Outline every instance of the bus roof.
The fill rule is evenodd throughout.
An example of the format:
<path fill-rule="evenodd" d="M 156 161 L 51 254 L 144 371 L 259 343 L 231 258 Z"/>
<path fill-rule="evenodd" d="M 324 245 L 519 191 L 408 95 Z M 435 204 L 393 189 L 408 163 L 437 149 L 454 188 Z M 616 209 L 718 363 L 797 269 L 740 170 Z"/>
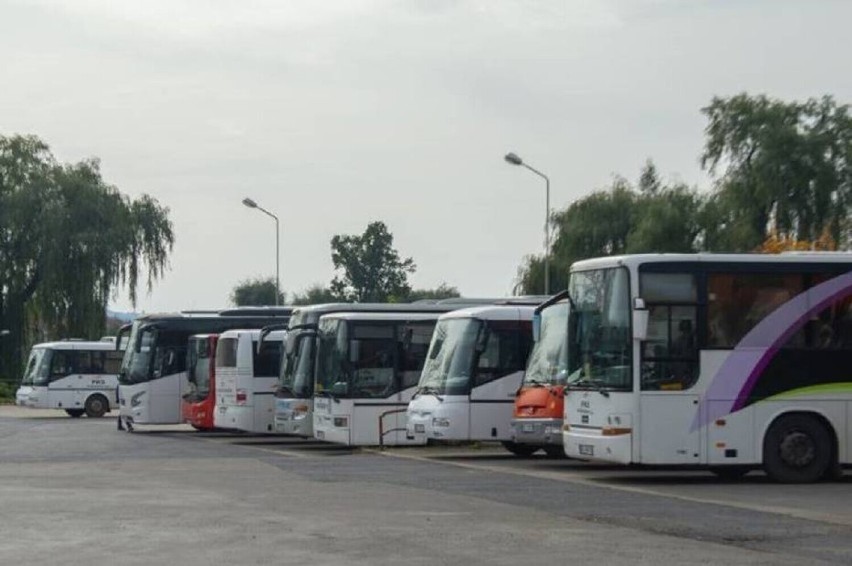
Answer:
<path fill-rule="evenodd" d="M 817 252 L 806 251 L 802 252 L 787 252 L 779 254 L 761 254 L 757 253 L 729 254 L 702 253 L 692 254 L 668 254 L 664 253 L 609 256 L 589 259 L 576 262 L 570 267 L 572 271 L 577 271 L 622 266 L 634 266 L 646 263 L 687 263 L 691 262 L 712 263 L 797 263 L 852 264 L 852 252 Z"/>
<path fill-rule="evenodd" d="M 336 320 L 367 321 L 423 321 L 436 320 L 444 313 L 438 312 L 429 313 L 415 312 L 340 312 L 323 315 L 320 319 L 325 320 L 329 319 Z"/>
<path fill-rule="evenodd" d="M 70 340 L 65 340 L 41 343 L 33 345 L 33 348 L 60 350 L 115 350 L 116 346 L 114 342 L 102 341 L 91 341 L 72 339 Z"/>
<path fill-rule="evenodd" d="M 537 305 L 489 305 L 456 310 L 445 314 L 440 317 L 441 320 L 468 318 L 474 318 L 482 320 L 531 320 Z"/>
<path fill-rule="evenodd" d="M 384 303 L 333 303 L 321 304 L 299 307 L 294 310 L 290 320 L 289 326 L 291 330 L 297 328 L 315 326 L 321 316 L 341 312 L 391 312 L 414 313 L 418 312 L 427 313 L 445 313 L 462 307 L 468 304 L 479 304 L 477 299 L 471 299 L 472 303 L 447 302 Z"/>
<path fill-rule="evenodd" d="M 249 334 L 252 338 L 253 341 L 258 341 L 261 333 L 261 329 L 230 329 L 222 332 L 219 336 L 220 339 L 231 338 L 236 338 L 244 334 Z M 265 334 L 264 341 L 284 340 L 287 334 L 287 330 L 277 330 Z"/>

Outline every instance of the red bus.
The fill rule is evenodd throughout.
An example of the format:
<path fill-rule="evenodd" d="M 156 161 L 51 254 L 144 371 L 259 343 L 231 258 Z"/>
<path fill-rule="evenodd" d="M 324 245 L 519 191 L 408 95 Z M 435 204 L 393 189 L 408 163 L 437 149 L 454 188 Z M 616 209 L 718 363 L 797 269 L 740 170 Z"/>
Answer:
<path fill-rule="evenodd" d="M 190 337 L 188 341 L 188 350 L 187 371 L 190 384 L 190 391 L 182 397 L 181 412 L 183 421 L 191 425 L 198 430 L 214 430 L 215 390 L 215 355 L 218 338 L 218 334 L 198 334 Z"/>

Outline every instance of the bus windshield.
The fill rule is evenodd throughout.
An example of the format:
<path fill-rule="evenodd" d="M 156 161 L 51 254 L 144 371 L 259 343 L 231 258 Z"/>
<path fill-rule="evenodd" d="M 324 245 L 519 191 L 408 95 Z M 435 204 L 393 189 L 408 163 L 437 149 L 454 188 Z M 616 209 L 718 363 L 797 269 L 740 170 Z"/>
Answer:
<path fill-rule="evenodd" d="M 541 327 L 539 339 L 534 345 L 526 370 L 523 386 L 552 385 L 565 385 L 568 374 L 568 321 L 570 306 L 569 301 L 563 301 L 547 307 L 541 313 Z"/>
<path fill-rule="evenodd" d="M 22 385 L 43 385 L 47 383 L 49 378 L 50 354 L 51 351 L 44 348 L 33 348 L 30 354 L 22 381 Z"/>
<path fill-rule="evenodd" d="M 319 364 L 316 386 L 318 392 L 326 392 L 335 397 L 362 398 L 382 398 L 396 392 L 396 371 L 398 342 L 395 325 L 379 322 L 322 321 L 320 328 L 320 336 L 318 358 Z"/>
<path fill-rule="evenodd" d="M 629 283 L 626 267 L 572 272 L 569 286 L 569 291 L 577 308 L 570 312 L 568 331 L 569 382 L 577 389 L 599 389 L 631 391 L 632 387 Z"/>
<path fill-rule="evenodd" d="M 287 341 L 294 340 L 294 351 L 285 351 L 282 363 L 278 387 L 282 394 L 296 398 L 305 399 L 311 397 L 313 393 L 316 343 L 316 336 L 312 333 L 298 334 L 294 333 L 287 337 Z"/>
<path fill-rule="evenodd" d="M 440 320 L 435 329 L 432 341 L 418 386 L 419 393 L 447 394 L 468 394 L 470 379 L 473 369 L 477 339 L 485 327 L 482 321 L 470 318 Z"/>
<path fill-rule="evenodd" d="M 134 322 L 128 341 L 128 346 L 125 352 L 119 376 L 119 383 L 125 385 L 140 383 L 150 380 L 150 369 L 151 361 L 153 357 L 156 333 L 156 329 L 143 327 L 139 322 Z"/>

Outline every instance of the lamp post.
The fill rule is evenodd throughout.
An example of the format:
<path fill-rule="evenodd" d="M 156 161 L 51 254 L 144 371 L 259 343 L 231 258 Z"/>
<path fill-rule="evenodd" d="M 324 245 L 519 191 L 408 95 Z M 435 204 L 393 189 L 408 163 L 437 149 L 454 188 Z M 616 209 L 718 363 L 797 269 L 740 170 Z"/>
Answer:
<path fill-rule="evenodd" d="M 275 220 L 276 230 L 276 288 L 275 305 L 278 306 L 280 301 L 280 253 L 279 249 L 280 245 L 279 226 L 279 220 L 276 215 L 261 207 L 253 200 L 247 197 L 242 200 L 242 202 L 245 206 L 251 208 L 256 209 L 271 217 Z"/>
<path fill-rule="evenodd" d="M 504 160 L 511 164 L 524 167 L 544 179 L 546 183 L 546 207 L 545 230 L 545 274 L 544 291 L 545 295 L 550 295 L 550 270 L 549 265 L 550 243 L 550 231 L 549 227 L 550 223 L 550 182 L 548 177 L 543 173 L 525 163 L 517 154 L 510 152 L 505 155 Z"/>

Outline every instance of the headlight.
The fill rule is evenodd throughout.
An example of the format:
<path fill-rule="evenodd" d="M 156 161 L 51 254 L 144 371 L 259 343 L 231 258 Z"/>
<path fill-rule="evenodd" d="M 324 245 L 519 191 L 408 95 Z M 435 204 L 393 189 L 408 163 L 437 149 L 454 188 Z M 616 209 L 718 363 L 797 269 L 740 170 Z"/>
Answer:
<path fill-rule="evenodd" d="M 432 421 L 432 426 L 435 427 L 449 427 L 450 425 L 450 420 L 447 418 L 433 418 Z"/>

